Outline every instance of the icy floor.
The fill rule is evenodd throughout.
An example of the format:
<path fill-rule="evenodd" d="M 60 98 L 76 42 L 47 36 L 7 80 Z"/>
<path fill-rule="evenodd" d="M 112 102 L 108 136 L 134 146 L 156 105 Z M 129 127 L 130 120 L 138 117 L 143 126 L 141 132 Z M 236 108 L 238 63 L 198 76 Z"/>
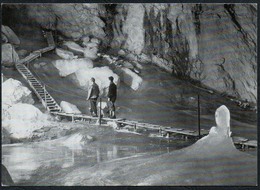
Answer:
<path fill-rule="evenodd" d="M 127 133 L 127 131 L 118 132 L 109 127 L 98 127 L 100 126 L 89 127 L 85 126 L 86 128 L 77 132 L 73 135 L 60 139 L 35 143 L 22 144 L 6 145 L 2 147 L 2 162 L 8 169 L 15 183 L 22 185 L 66 185 L 60 181 L 64 175 L 75 170 L 76 169 L 84 167 L 90 167 L 100 163 L 131 158 L 134 159 L 137 157 L 145 155 L 149 156 L 162 154 L 171 152 L 171 151 L 185 147 L 194 142 L 188 141 L 175 140 L 174 143 L 169 141 L 168 139 L 149 137 L 145 134 L 139 134 Z M 85 140 L 81 140 L 81 135 L 89 134 L 94 138 L 93 142 L 86 142 Z M 68 181 L 67 185 L 74 183 L 73 181 Z"/>

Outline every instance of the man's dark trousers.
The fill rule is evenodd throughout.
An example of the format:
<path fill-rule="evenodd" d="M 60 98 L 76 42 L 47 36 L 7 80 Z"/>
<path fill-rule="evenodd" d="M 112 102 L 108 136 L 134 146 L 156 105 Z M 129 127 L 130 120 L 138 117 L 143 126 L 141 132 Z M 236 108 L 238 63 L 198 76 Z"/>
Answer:
<path fill-rule="evenodd" d="M 90 109 L 91 113 L 92 115 L 94 112 L 94 116 L 97 116 L 97 99 L 99 98 L 90 98 L 90 102 L 91 110 Z"/>

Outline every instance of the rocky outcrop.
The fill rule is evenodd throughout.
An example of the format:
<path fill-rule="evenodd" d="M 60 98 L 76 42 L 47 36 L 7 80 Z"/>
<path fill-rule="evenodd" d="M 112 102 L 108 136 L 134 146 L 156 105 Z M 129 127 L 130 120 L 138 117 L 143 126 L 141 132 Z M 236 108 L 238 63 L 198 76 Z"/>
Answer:
<path fill-rule="evenodd" d="M 36 5 L 38 6 L 28 4 L 26 7 L 29 17 L 33 19 L 43 27 L 48 29 L 57 30 L 67 37 L 75 39 L 79 39 L 85 35 L 90 36 L 94 36 L 98 38 L 104 39 L 106 35 L 104 30 L 105 24 L 102 19 L 105 15 L 105 7 L 101 4 L 89 4 L 85 3 L 81 4 L 74 4 L 71 3 L 67 4 L 58 4 Z"/>
<path fill-rule="evenodd" d="M 2 49 L 1 56 L 2 54 L 1 62 L 3 66 L 13 66 L 15 62 L 17 62 L 19 59 L 19 57 L 15 49 L 12 44 L 6 43 L 7 44 L 2 44 Z"/>
<path fill-rule="evenodd" d="M 13 31 L 10 27 L 2 25 L 2 37 L 3 35 L 5 39 L 6 37 L 5 42 L 7 38 L 7 40 L 8 42 L 14 45 L 19 45 L 20 43 L 20 39 L 18 37 Z"/>
<path fill-rule="evenodd" d="M 256 102 L 257 96 L 257 84 L 256 80 L 257 76 L 256 50 L 257 38 L 256 29 L 257 7 L 253 4 L 184 4 L 151 3 L 147 4 L 52 4 L 35 6 L 31 5 L 25 6 L 29 16 L 35 20 L 44 28 L 57 30 L 62 34 L 75 40 L 82 40 L 82 46 L 87 47 L 85 55 L 95 58 L 96 53 L 104 44 L 108 44 L 111 48 L 119 50 L 124 53 L 121 55 L 128 59 L 140 62 L 152 62 L 172 73 L 186 80 L 194 79 L 209 87 L 226 94 L 249 101 Z M 100 39 L 100 46 L 88 47 L 88 43 L 93 43 L 92 39 Z M 79 53 L 84 54 L 84 48 L 79 45 Z M 93 54 L 89 49 L 93 48 Z"/>
<path fill-rule="evenodd" d="M 27 87 L 23 86 L 21 82 L 10 78 L 2 83 L 2 105 L 6 105 L 5 104 L 10 107 L 11 106 L 17 103 L 24 103 L 33 104 L 34 102 L 33 98 L 32 100 L 32 95 L 30 90 Z"/>
<path fill-rule="evenodd" d="M 257 89 L 256 76 L 256 10 L 253 5 L 248 4 L 246 5 L 200 4 L 141 4 L 133 5 L 126 4 L 117 6 L 118 13 L 114 19 L 114 38 L 110 46 L 117 48 L 122 48 L 131 54 L 130 58 L 135 60 L 144 61 L 150 61 L 155 63 L 159 66 L 185 79 L 191 78 L 200 81 L 205 85 L 221 92 L 251 101 L 256 102 Z M 133 30 L 136 35 L 133 35 Z"/>

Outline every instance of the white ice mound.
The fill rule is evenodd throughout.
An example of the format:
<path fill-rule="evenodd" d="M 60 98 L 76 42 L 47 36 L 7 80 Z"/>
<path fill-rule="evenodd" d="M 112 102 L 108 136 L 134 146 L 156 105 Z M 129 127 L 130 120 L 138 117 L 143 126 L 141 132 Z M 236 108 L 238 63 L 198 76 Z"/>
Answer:
<path fill-rule="evenodd" d="M 196 154 L 200 152 L 205 152 L 202 154 L 208 153 L 213 154 L 217 154 L 220 152 L 231 151 L 235 151 L 236 149 L 234 145 L 231 137 L 230 126 L 230 113 L 227 107 L 223 105 L 216 110 L 215 114 L 215 118 L 217 126 L 211 128 L 209 134 L 206 136 L 197 141 L 192 147 L 191 145 L 191 151 L 197 151 L 197 153 Z"/>
<path fill-rule="evenodd" d="M 60 48 L 56 48 L 55 51 L 57 55 L 63 59 L 74 59 L 78 58 L 78 56 L 74 56 L 74 53 Z"/>
<path fill-rule="evenodd" d="M 92 77 L 96 79 L 95 80 L 99 87 L 101 95 L 103 95 L 107 92 L 110 82 L 108 78 L 109 76 L 113 76 L 114 78 L 114 82 L 117 84 L 119 84 L 119 79 L 118 75 L 113 72 L 110 68 L 106 66 L 104 67 L 97 67 L 90 69 L 86 70 L 82 70 L 82 69 L 75 72 L 75 77 L 77 81 L 77 84 L 84 89 L 87 90 L 90 84 L 90 80 Z"/>
<path fill-rule="evenodd" d="M 67 41 L 63 43 L 63 46 L 67 47 L 69 50 L 79 53 L 84 53 L 84 48 L 83 48 L 79 45 L 76 43 L 72 41 Z"/>
<path fill-rule="evenodd" d="M 9 78 L 9 79 L 3 82 L 2 85 L 2 105 L 7 104 L 9 107 L 17 103 L 24 103 L 33 104 L 34 102 L 34 100 L 32 98 L 31 92 L 27 87 L 23 86 L 21 82 L 20 81 Z"/>
<path fill-rule="evenodd" d="M 224 137 L 225 135 L 229 137 L 231 136 L 230 127 L 230 113 L 228 109 L 225 105 L 220 106 L 216 111 L 215 114 L 215 118 L 217 126 L 218 131 L 219 133 L 223 133 Z"/>
<path fill-rule="evenodd" d="M 37 108 L 30 104 L 26 104 L 20 103 L 14 105 L 6 111 L 6 118 L 2 123 L 3 127 L 11 134 L 12 138 L 18 139 L 29 138 L 31 137 L 33 131 L 42 127 L 49 124 L 47 120 L 48 116 L 44 114 Z"/>
<path fill-rule="evenodd" d="M 64 112 L 69 113 L 76 113 L 80 114 L 81 112 L 77 107 L 77 106 L 65 101 L 62 101 L 60 104 L 61 107 Z"/>
<path fill-rule="evenodd" d="M 59 75 L 63 77 L 67 77 L 66 76 L 71 74 L 79 70 L 87 70 L 93 68 L 93 63 L 90 59 L 86 58 L 82 58 L 78 59 L 64 60 L 65 59 L 57 60 L 53 61 L 53 65 L 59 70 Z"/>
<path fill-rule="evenodd" d="M 135 91 L 139 89 L 143 81 L 143 79 L 141 77 L 131 70 L 127 68 L 121 68 L 121 70 L 119 74 L 122 81 L 129 86 L 134 90 L 135 90 Z"/>

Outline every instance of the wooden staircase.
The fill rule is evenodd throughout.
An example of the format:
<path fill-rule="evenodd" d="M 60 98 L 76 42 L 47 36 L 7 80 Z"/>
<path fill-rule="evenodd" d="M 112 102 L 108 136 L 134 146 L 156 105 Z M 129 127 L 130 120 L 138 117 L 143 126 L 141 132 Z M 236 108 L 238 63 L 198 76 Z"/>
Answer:
<path fill-rule="evenodd" d="M 61 112 L 62 110 L 58 104 L 50 94 L 49 94 L 44 85 L 39 82 L 25 65 L 21 64 L 15 64 L 16 68 L 21 75 L 25 78 L 28 83 L 43 105 L 50 113 L 57 112 Z"/>
<path fill-rule="evenodd" d="M 25 65 L 41 56 L 44 53 L 53 50 L 55 47 L 55 43 L 52 34 L 52 32 L 45 32 L 44 35 L 47 40 L 48 44 L 48 47 L 44 48 L 34 51 L 28 55 L 28 56 L 23 59 L 20 59 L 15 65 L 15 66 L 18 71 L 28 83 L 43 105 L 50 113 L 56 113 L 61 112 L 62 114 L 62 109 L 54 99 L 48 92 L 45 87 L 46 86 L 37 80 L 37 79 Z"/>

